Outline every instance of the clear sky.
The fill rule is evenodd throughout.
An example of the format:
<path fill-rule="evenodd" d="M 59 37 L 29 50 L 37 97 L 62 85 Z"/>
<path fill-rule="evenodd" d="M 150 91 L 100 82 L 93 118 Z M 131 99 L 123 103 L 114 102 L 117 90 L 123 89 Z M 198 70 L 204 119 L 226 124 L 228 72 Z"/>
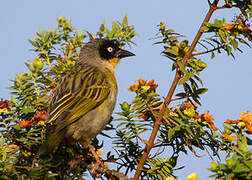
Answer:
<path fill-rule="evenodd" d="M 15 74 L 27 71 L 24 62 L 33 59 L 33 53 L 28 50 L 32 48 L 27 39 L 32 39 L 34 34 L 38 31 L 39 27 L 46 29 L 50 27 L 55 28 L 57 17 L 61 15 L 72 20 L 73 25 L 78 28 L 87 30 L 95 34 L 105 18 L 108 26 L 114 20 L 121 20 L 126 13 L 129 17 L 129 23 L 135 26 L 136 30 L 139 35 L 134 39 L 138 46 L 134 46 L 129 50 L 136 54 L 136 57 L 125 59 L 119 63 L 116 74 L 119 86 L 119 91 L 118 103 L 134 98 L 131 93 L 126 88 L 140 77 L 148 80 L 153 79 L 159 84 L 158 93 L 165 97 L 174 74 L 170 72 L 171 66 L 171 61 L 166 58 L 161 56 L 162 47 L 157 45 L 153 45 L 153 40 L 148 39 L 154 37 L 158 29 L 156 25 L 161 21 L 167 22 L 169 28 L 174 29 L 178 32 L 185 35 L 189 40 L 192 40 L 204 17 L 208 8 L 207 0 L 194 1 L 182 0 L 173 1 L 161 0 L 152 1 L 130 0 L 125 1 L 119 0 L 109 0 L 105 1 L 93 0 L 50 0 L 36 1 L 32 0 L 14 1 L 1 1 L 0 12 L 1 25 L 0 32 L 0 68 L 0 98 L 9 98 L 7 87 L 11 85 L 10 79 L 13 79 Z M 202 96 L 202 105 L 200 111 L 208 111 L 214 115 L 217 127 L 221 128 L 223 123 L 227 118 L 234 119 L 239 118 L 239 112 L 247 110 L 251 111 L 252 105 L 252 57 L 252 52 L 250 48 L 241 46 L 245 53 L 235 53 L 236 58 L 235 60 L 225 54 L 216 56 L 215 60 L 210 60 L 210 56 L 204 56 L 204 60 L 208 65 L 207 69 L 201 75 L 205 85 L 209 90 L 206 94 Z M 204 157 L 199 159 L 191 155 L 187 157 L 183 156 L 178 165 L 186 165 L 186 169 L 174 173 L 183 179 L 192 172 L 196 172 L 201 179 L 207 179 L 209 172 L 205 169 L 210 167 L 210 159 L 204 151 L 203 153 Z M 228 10 L 219 10 L 212 19 L 225 17 L 229 23 L 237 12 Z"/>

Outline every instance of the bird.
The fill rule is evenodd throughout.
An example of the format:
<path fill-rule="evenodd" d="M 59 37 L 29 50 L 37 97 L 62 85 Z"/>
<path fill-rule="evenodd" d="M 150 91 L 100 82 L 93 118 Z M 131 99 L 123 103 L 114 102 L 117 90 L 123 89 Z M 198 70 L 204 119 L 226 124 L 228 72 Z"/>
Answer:
<path fill-rule="evenodd" d="M 117 40 L 98 39 L 89 40 L 81 49 L 78 59 L 73 67 L 62 79 L 62 80 L 56 88 L 53 94 L 51 102 L 48 108 L 46 121 L 48 125 L 46 136 L 46 141 L 44 142 L 39 150 L 39 155 L 53 153 L 58 149 L 62 142 L 86 142 L 88 143 L 102 131 L 110 120 L 112 112 L 113 112 L 116 102 L 118 91 L 117 81 L 115 75 L 115 69 L 120 60 L 120 59 L 131 56 L 136 56 L 131 52 L 120 48 L 119 43 Z"/>

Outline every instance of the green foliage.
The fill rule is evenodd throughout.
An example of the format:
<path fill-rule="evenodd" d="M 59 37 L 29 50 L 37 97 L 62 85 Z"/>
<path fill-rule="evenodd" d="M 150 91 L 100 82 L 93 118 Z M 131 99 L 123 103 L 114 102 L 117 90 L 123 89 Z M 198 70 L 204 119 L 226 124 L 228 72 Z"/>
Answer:
<path fill-rule="evenodd" d="M 233 52 L 231 51 L 239 50 L 241 53 L 242 51 L 238 46 L 239 42 L 246 45 L 250 46 L 248 42 L 244 40 L 245 39 L 241 37 L 242 35 L 246 38 L 251 39 L 250 34 L 245 30 L 247 25 L 242 16 L 241 16 L 236 19 L 238 20 L 232 24 L 226 24 L 226 20 L 224 19 L 221 20 L 215 19 L 214 23 L 206 23 L 206 25 L 203 29 L 207 32 L 212 33 L 214 33 L 214 35 L 207 38 L 202 41 L 212 46 L 216 51 L 220 52 L 220 50 L 222 50 L 226 51 L 228 55 L 232 55 L 234 58 Z M 211 52 L 214 54 L 214 51 Z"/>
<path fill-rule="evenodd" d="M 227 152 L 224 163 L 218 162 L 212 162 L 209 170 L 214 173 L 211 177 L 214 177 L 220 179 L 251 179 L 252 175 L 252 152 L 250 148 L 249 150 L 249 145 L 251 145 L 251 140 L 248 135 L 251 135 L 251 130 L 249 130 L 249 124 L 251 120 L 252 114 L 247 112 L 241 112 L 240 120 L 233 121 L 228 119 L 225 123 L 228 124 L 224 126 L 224 131 L 222 135 L 220 143 L 220 148 Z"/>
<path fill-rule="evenodd" d="M 196 152 L 194 149 L 195 147 L 204 150 L 208 148 L 212 150 L 214 156 L 217 155 L 218 147 L 220 143 L 215 138 L 214 127 L 211 122 L 207 122 L 197 114 L 196 107 L 189 102 L 174 107 L 174 109 L 168 108 L 163 118 L 163 122 L 159 130 L 159 134 L 156 140 L 153 151 L 147 160 L 144 167 L 147 171 L 142 172 L 140 179 L 146 177 L 153 179 L 163 179 L 173 174 L 173 169 L 176 165 L 180 153 L 187 153 L 188 149 L 197 156 Z M 146 140 L 146 134 L 149 134 L 153 128 L 162 103 L 161 99 L 156 92 L 157 85 L 153 81 L 147 82 L 141 79 L 137 83 L 128 88 L 136 93 L 134 100 L 130 104 L 126 102 L 121 104 L 121 112 L 117 113 L 121 117 L 116 119 L 119 123 L 115 129 L 117 133 L 114 142 L 118 148 L 117 152 L 119 155 L 120 169 L 125 168 L 125 172 L 136 170 L 137 163 L 135 162 L 141 159 L 142 150 L 147 142 Z M 164 159 L 160 156 L 161 152 L 158 151 L 166 152 L 168 151 L 170 155 L 166 154 Z"/>
<path fill-rule="evenodd" d="M 140 117 L 147 114 L 150 114 L 149 108 L 157 108 L 160 104 L 160 99 L 156 93 L 154 92 L 154 88 L 150 86 L 142 86 L 144 87 L 139 87 L 136 91 L 137 94 L 134 100 L 129 105 L 126 101 L 121 104 L 121 112 L 117 113 L 121 118 L 115 119 L 119 123 L 115 129 L 116 131 L 116 136 L 114 142 L 117 148 L 117 152 L 119 155 L 118 159 L 121 165 L 119 166 L 120 170 L 123 166 L 126 170 L 126 175 L 129 170 L 131 171 L 135 170 L 137 165 L 136 160 L 140 159 L 143 152 L 144 141 L 142 143 L 141 135 L 144 137 L 148 131 L 149 133 L 153 124 L 154 118 L 150 115 L 150 118 L 146 119 L 141 119 Z M 151 169 L 156 163 L 151 163 L 152 159 L 154 162 L 154 156 L 146 165 L 146 169 Z M 151 172 L 145 172 L 142 178 L 147 175 L 151 177 L 157 177 L 157 174 Z M 160 167 L 160 172 L 162 169 Z"/>
<path fill-rule="evenodd" d="M 106 21 L 104 21 L 101 25 L 99 29 L 99 32 L 97 32 L 97 36 L 100 38 L 104 38 L 112 40 L 116 40 L 123 46 L 126 42 L 129 46 L 131 42 L 132 43 L 134 44 L 134 43 L 131 39 L 135 36 L 137 35 L 133 26 L 128 25 L 128 15 L 125 15 L 124 19 L 123 19 L 122 23 L 118 22 L 112 22 L 112 28 L 111 30 L 107 28 L 106 27 Z"/>
<path fill-rule="evenodd" d="M 177 72 L 175 77 L 179 77 L 178 85 L 182 85 L 181 91 L 172 100 L 172 106 L 162 99 L 157 92 L 158 85 L 153 80 L 148 82 L 140 78 L 137 83 L 129 87 L 130 91 L 135 92 L 135 98 L 130 102 L 122 102 L 121 109 L 114 118 L 110 118 L 117 124 L 112 123 L 108 124 L 105 130 L 112 130 L 116 133 L 113 138 L 113 151 L 108 152 L 103 160 L 116 166 L 117 170 L 127 176 L 131 176 L 136 170 L 142 156 L 146 151 L 145 147 L 150 146 L 152 150 L 147 159 L 140 174 L 140 179 L 164 179 L 175 175 L 176 170 L 184 167 L 177 167 L 177 163 L 181 154 L 191 152 L 197 157 L 201 157 L 196 150 L 207 151 L 211 157 L 217 156 L 220 150 L 225 151 L 227 155 L 225 163 L 212 163 L 210 170 L 214 173 L 213 177 L 221 179 L 238 179 L 251 178 L 252 155 L 248 147 L 252 142 L 247 135 L 251 135 L 251 121 L 248 120 L 252 115 L 246 112 L 241 120 L 226 122 L 223 133 L 215 127 L 213 116 L 207 112 L 200 114 L 198 108 L 201 103 L 199 97 L 209 89 L 202 87 L 203 83 L 200 77 L 201 72 L 207 67 L 205 54 L 210 54 L 212 59 L 223 50 L 232 56 L 235 50 L 242 52 L 239 44 L 244 44 L 250 47 L 251 33 L 248 22 L 251 17 L 251 4 L 249 0 L 244 1 L 234 0 L 225 0 L 224 5 L 218 9 L 236 7 L 241 11 L 241 15 L 236 18 L 235 22 L 227 24 L 225 19 L 220 20 L 216 19 L 213 23 L 205 23 L 200 31 L 205 35 L 197 47 L 189 53 L 192 46 L 184 36 L 167 27 L 162 21 L 158 26 L 158 32 L 155 38 L 157 44 L 163 45 L 163 55 L 172 61 L 172 70 Z M 70 148 L 63 144 L 53 156 L 46 158 L 38 158 L 37 153 L 41 144 L 45 141 L 46 121 L 46 112 L 50 101 L 57 85 L 65 74 L 73 67 L 79 55 L 80 48 L 84 46 L 83 42 L 96 37 L 117 40 L 121 46 L 134 44 L 132 39 L 136 34 L 134 27 L 128 24 L 128 16 L 126 15 L 121 22 L 112 22 L 112 28 L 106 27 L 106 20 L 101 24 L 97 33 L 93 34 L 87 31 L 81 31 L 73 27 L 72 23 L 63 17 L 57 19 L 58 24 L 56 28 L 47 30 L 41 29 L 35 34 L 33 39 L 29 41 L 33 47 L 35 58 L 26 62 L 27 72 L 22 72 L 16 75 L 10 88 L 12 96 L 10 101 L 0 101 L 0 179 L 83 179 L 87 171 L 95 160 L 84 146 L 79 143 Z M 161 120 L 156 138 L 153 144 L 149 143 L 146 137 L 150 135 L 158 120 Z M 95 138 L 93 144 L 97 150 L 102 148 L 103 144 Z M 117 175 L 112 175 L 105 172 L 107 178 Z M 108 136 L 103 131 L 103 135 Z M 237 144 L 232 143 L 237 140 Z"/>
<path fill-rule="evenodd" d="M 155 178 L 156 175 L 157 179 L 165 179 L 167 177 L 168 173 L 169 175 L 173 173 L 172 170 L 176 165 L 177 159 L 177 157 L 173 157 L 169 159 L 170 158 L 162 159 L 161 157 L 157 156 L 157 158 L 153 158 L 150 162 L 152 164 L 153 168 L 148 171 L 147 177 L 150 178 Z"/>
<path fill-rule="evenodd" d="M 185 56 L 186 53 L 189 49 L 189 41 L 187 40 L 178 41 L 180 40 L 178 39 L 184 36 L 177 33 L 175 33 L 175 31 L 171 29 L 167 29 L 166 24 L 162 22 L 158 25 L 159 29 L 159 32 L 155 38 L 153 39 L 162 39 L 162 41 L 159 41 L 154 44 L 164 44 L 164 49 L 165 49 L 162 53 L 163 55 L 173 61 L 172 71 L 173 70 L 179 69 L 180 75 L 181 73 L 181 78 L 179 82 L 179 84 L 183 84 L 184 90 L 184 92 L 179 93 L 176 95 L 182 98 L 187 98 L 191 97 L 194 101 L 200 104 L 199 97 L 200 94 L 202 94 L 208 90 L 205 88 L 199 88 L 199 82 L 202 86 L 203 85 L 202 80 L 199 78 L 200 72 L 204 70 L 207 66 L 202 60 L 197 58 L 193 56 L 188 60 L 187 65 L 185 68 L 182 62 L 182 61 Z"/>
<path fill-rule="evenodd" d="M 233 154 L 231 158 L 226 156 L 225 163 L 217 162 L 219 163 L 213 162 L 211 163 L 211 167 L 209 170 L 213 172 L 215 174 L 210 177 L 214 177 L 218 179 L 232 179 L 236 180 L 241 179 L 251 179 L 252 177 L 252 152 L 248 150 L 248 146 L 246 138 L 246 136 L 242 136 L 237 142 L 237 147 L 233 147 Z"/>

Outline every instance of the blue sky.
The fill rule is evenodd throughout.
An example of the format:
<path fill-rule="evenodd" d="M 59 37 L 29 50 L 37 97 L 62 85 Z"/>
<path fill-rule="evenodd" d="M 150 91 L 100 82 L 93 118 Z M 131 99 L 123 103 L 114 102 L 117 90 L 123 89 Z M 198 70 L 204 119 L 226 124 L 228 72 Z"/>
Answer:
<path fill-rule="evenodd" d="M 0 60 L 1 64 L 0 77 L 0 98 L 9 98 L 7 87 L 11 85 L 10 79 L 13 79 L 16 73 L 28 71 L 23 63 L 34 58 L 32 52 L 28 50 L 32 48 L 28 41 L 38 31 L 39 27 L 46 29 L 50 27 L 55 28 L 57 17 L 61 15 L 72 20 L 73 25 L 78 28 L 87 30 L 94 33 L 98 30 L 99 25 L 106 19 L 108 27 L 113 20 L 121 20 L 126 13 L 129 17 L 129 24 L 134 25 L 139 35 L 135 39 L 137 46 L 132 46 L 130 50 L 136 54 L 136 57 L 125 59 L 119 63 L 116 73 L 119 86 L 119 92 L 118 103 L 131 99 L 133 94 L 126 88 L 140 77 L 148 80 L 153 79 L 159 84 L 158 92 L 165 97 L 174 76 L 170 71 L 171 67 L 171 62 L 166 58 L 161 56 L 162 47 L 157 45 L 153 45 L 153 40 L 148 39 L 154 37 L 158 29 L 156 25 L 163 21 L 167 23 L 169 28 L 174 29 L 178 32 L 184 35 L 191 41 L 196 33 L 208 9 L 207 0 L 203 1 L 193 1 L 183 0 L 171 1 L 159 0 L 155 1 L 113 0 L 108 1 L 90 0 L 75 0 L 71 1 L 63 0 L 49 0 L 39 1 L 29 0 L 21 1 L 2 1 L 0 9 L 1 24 L 0 33 Z M 247 47 L 241 46 L 245 53 L 235 53 L 236 58 L 235 60 L 225 54 L 217 55 L 215 59 L 210 60 L 210 56 L 202 56 L 203 60 L 207 62 L 208 66 L 201 76 L 204 82 L 204 86 L 210 90 L 202 97 L 202 105 L 200 111 L 208 111 L 214 115 L 216 124 L 219 129 L 227 118 L 234 119 L 239 118 L 239 112 L 252 109 L 252 98 L 252 73 L 251 69 L 252 65 L 252 51 Z M 203 153 L 204 157 L 200 159 L 191 155 L 183 158 L 179 162 L 180 165 L 186 165 L 185 170 L 181 170 L 175 173 L 183 179 L 192 172 L 196 172 L 201 179 L 205 179 L 210 173 L 205 169 L 210 166 L 210 159 L 204 151 Z M 239 15 L 235 10 L 220 10 L 213 15 L 212 19 L 225 17 L 229 23 L 233 18 L 234 14 Z"/>

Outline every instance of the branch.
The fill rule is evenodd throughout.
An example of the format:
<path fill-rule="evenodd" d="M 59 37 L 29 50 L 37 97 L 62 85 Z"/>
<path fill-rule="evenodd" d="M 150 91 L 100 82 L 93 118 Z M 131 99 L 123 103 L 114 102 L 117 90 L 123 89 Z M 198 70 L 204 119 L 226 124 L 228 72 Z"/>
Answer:
<path fill-rule="evenodd" d="M 140 159 L 134 178 L 135 180 L 139 179 L 140 176 L 143 169 L 143 167 L 147 158 L 148 158 L 150 152 L 153 146 L 153 143 L 154 141 L 160 126 L 161 125 L 163 116 L 165 112 L 165 104 L 169 105 L 170 102 L 178 83 L 180 79 L 181 78 L 179 73 L 178 70 L 177 70 L 173 81 L 170 89 L 165 99 L 165 103 L 162 104 L 158 117 L 158 118 L 155 122 L 151 135 L 148 141 L 149 143 L 145 145 L 144 153 L 141 158 L 141 161 Z M 189 50 L 186 53 L 183 59 L 182 65 L 183 64 L 185 67 L 189 58 L 190 59 L 192 55 L 193 50 L 194 50 L 196 45 L 198 42 L 204 31 L 202 28 L 205 24 L 205 23 L 209 21 L 213 13 L 216 9 L 219 0 L 214 0 L 214 1 L 211 5 L 210 3 L 210 8 L 194 39 L 191 45 Z"/>
<path fill-rule="evenodd" d="M 98 173 L 104 174 L 108 176 L 113 176 L 115 179 L 115 177 L 120 180 L 127 180 L 128 178 L 123 174 L 117 171 L 108 169 L 109 168 L 99 166 L 96 170 L 97 174 Z M 86 164 L 86 163 L 82 161 L 81 164 L 84 168 L 86 168 L 90 170 L 93 169 L 94 165 L 95 164 Z"/>

